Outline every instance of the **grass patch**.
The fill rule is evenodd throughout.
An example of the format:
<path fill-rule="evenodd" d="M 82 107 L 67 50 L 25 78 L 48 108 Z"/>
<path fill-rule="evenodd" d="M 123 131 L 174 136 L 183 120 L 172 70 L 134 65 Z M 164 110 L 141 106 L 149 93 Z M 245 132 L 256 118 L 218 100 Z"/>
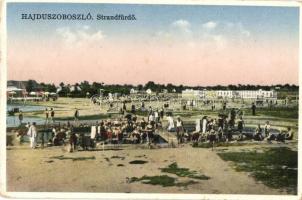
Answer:
<path fill-rule="evenodd" d="M 275 117 L 282 118 L 289 118 L 298 119 L 298 106 L 294 106 L 296 107 L 284 107 L 266 108 L 257 108 L 256 111 L 256 115 L 262 115 Z M 245 109 L 245 111 L 244 111 L 246 115 L 252 115 L 252 113 L 251 109 Z"/>
<path fill-rule="evenodd" d="M 191 181 L 181 182 L 177 182 L 176 178 L 165 175 L 162 175 L 158 176 L 144 176 L 140 178 L 134 177 L 133 176 L 130 180 L 130 183 L 140 181 L 145 184 L 158 185 L 160 185 L 164 187 L 169 187 L 173 186 L 182 187 L 187 187 L 187 186 L 192 184 L 196 184 L 197 182 L 190 180 Z"/>
<path fill-rule="evenodd" d="M 135 160 L 128 162 L 131 164 L 144 164 L 148 162 L 149 161 L 139 160 Z"/>
<path fill-rule="evenodd" d="M 121 164 L 117 164 L 118 167 L 123 167 L 125 165 Z"/>
<path fill-rule="evenodd" d="M 126 157 L 118 156 L 112 156 L 111 159 L 119 159 L 124 160 L 125 158 Z"/>
<path fill-rule="evenodd" d="M 297 151 L 293 151 L 286 147 L 280 147 L 278 148 L 271 148 L 267 149 L 262 153 L 254 151 L 250 152 L 237 152 L 217 153 L 221 158 L 226 161 L 233 161 L 235 166 L 235 170 L 250 172 L 255 179 L 262 182 L 266 185 L 273 188 L 282 189 L 286 189 L 290 193 L 297 194 L 297 161 L 298 157 Z"/>
<path fill-rule="evenodd" d="M 62 155 L 60 156 L 54 156 L 49 158 L 54 159 L 65 160 L 80 161 L 91 160 L 95 160 L 95 156 L 87 157 L 65 157 Z"/>
<path fill-rule="evenodd" d="M 207 180 L 210 179 L 209 177 L 198 173 L 197 171 L 191 171 L 187 168 L 179 168 L 176 162 L 175 162 L 171 164 L 166 168 L 161 168 L 161 171 L 164 172 L 174 174 L 180 177 L 187 177 L 195 179 L 203 180 Z"/>

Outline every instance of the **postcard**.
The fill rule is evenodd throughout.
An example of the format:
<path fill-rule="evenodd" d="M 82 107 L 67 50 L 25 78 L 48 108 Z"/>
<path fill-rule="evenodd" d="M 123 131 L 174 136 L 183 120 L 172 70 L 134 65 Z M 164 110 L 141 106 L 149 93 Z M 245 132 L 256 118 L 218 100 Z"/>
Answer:
<path fill-rule="evenodd" d="M 299 84 L 301 79 L 299 75 L 299 59 L 301 55 L 301 17 L 300 2 L 270 1 L 210 1 L 106 1 L 19 1 L 7 0 L 2 3 L 1 31 L 1 165 L 1 196 L 9 198 L 83 198 L 125 199 L 301 199 L 298 162 L 300 155 L 298 151 L 299 141 Z"/>

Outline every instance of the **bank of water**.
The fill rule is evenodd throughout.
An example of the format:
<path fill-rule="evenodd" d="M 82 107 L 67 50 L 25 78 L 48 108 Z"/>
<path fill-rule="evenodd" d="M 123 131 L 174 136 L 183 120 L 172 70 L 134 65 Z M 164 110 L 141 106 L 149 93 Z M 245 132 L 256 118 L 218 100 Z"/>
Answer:
<path fill-rule="evenodd" d="M 18 113 L 15 113 L 15 115 L 9 115 L 8 112 L 16 108 L 17 108 L 24 113 L 25 112 L 41 111 L 45 110 L 45 107 L 43 106 L 24 105 L 19 104 L 8 104 L 7 106 L 6 123 L 7 127 L 15 127 L 20 125 L 20 122 L 18 117 Z M 22 123 L 26 123 L 31 122 L 29 123 L 35 122 L 38 124 L 43 124 L 43 123 L 45 120 L 41 118 L 35 117 L 25 117 L 24 115 Z"/>

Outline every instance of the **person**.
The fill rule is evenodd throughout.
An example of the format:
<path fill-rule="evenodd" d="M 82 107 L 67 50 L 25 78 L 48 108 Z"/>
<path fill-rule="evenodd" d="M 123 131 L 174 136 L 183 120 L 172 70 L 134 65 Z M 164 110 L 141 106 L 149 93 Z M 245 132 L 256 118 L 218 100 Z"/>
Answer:
<path fill-rule="evenodd" d="M 285 140 L 292 140 L 293 139 L 293 135 L 294 135 L 292 130 L 289 126 L 287 129 L 287 133 L 285 135 Z"/>
<path fill-rule="evenodd" d="M 30 138 L 30 147 L 33 149 L 35 149 L 37 144 L 37 133 L 36 124 L 34 121 L 31 126 L 30 126 L 27 134 Z"/>
<path fill-rule="evenodd" d="M 183 123 L 181 119 L 179 118 L 181 117 L 177 117 L 176 124 L 176 130 L 178 142 L 178 144 L 182 143 L 183 126 Z"/>
<path fill-rule="evenodd" d="M 218 127 L 219 127 L 223 128 L 224 122 L 223 116 L 220 114 L 219 113 L 218 120 Z"/>
<path fill-rule="evenodd" d="M 280 133 L 276 136 L 276 140 L 279 142 L 281 142 L 285 143 L 285 141 L 286 135 L 284 130 L 280 130 Z"/>
<path fill-rule="evenodd" d="M 229 126 L 227 126 L 226 129 L 226 137 L 227 137 L 226 141 L 228 142 L 232 140 L 233 138 L 232 128 Z"/>
<path fill-rule="evenodd" d="M 254 140 L 261 141 L 263 140 L 262 131 L 262 129 L 259 123 L 258 126 L 255 131 L 254 138 Z"/>
<path fill-rule="evenodd" d="M 123 105 L 123 111 L 126 112 L 126 104 L 124 100 Z"/>
<path fill-rule="evenodd" d="M 153 112 L 152 108 L 153 107 L 149 106 L 149 113 L 148 113 L 150 116 Z"/>
<path fill-rule="evenodd" d="M 90 141 L 90 145 L 93 149 L 94 147 L 95 141 L 97 134 L 97 126 L 91 126 Z"/>
<path fill-rule="evenodd" d="M 144 118 L 142 118 L 141 122 L 140 120 L 140 125 L 142 129 L 146 129 L 145 128 L 147 124 Z"/>
<path fill-rule="evenodd" d="M 141 111 L 143 111 L 144 113 L 145 109 L 145 104 L 143 100 L 141 103 Z"/>
<path fill-rule="evenodd" d="M 212 149 L 213 151 L 215 140 L 216 142 L 216 133 L 214 129 L 211 129 L 209 132 L 209 140 L 212 145 Z"/>
<path fill-rule="evenodd" d="M 69 139 L 70 145 L 70 152 L 74 152 L 72 151 L 76 150 L 77 138 L 76 134 L 73 132 L 72 132 Z"/>
<path fill-rule="evenodd" d="M 164 109 L 162 107 L 159 112 L 159 115 L 162 120 L 164 116 Z"/>
<path fill-rule="evenodd" d="M 135 106 L 136 105 L 132 104 L 131 109 L 131 113 L 134 114 L 135 114 L 136 110 Z"/>
<path fill-rule="evenodd" d="M 264 129 L 265 137 L 268 137 L 270 132 L 270 126 L 269 121 L 266 121 L 266 125 L 265 123 Z"/>
<path fill-rule="evenodd" d="M 256 107 L 255 103 L 252 103 L 252 108 L 251 106 L 252 111 L 252 115 L 255 116 L 256 114 Z"/>
<path fill-rule="evenodd" d="M 222 127 L 218 127 L 217 133 L 218 139 L 218 141 L 222 141 L 226 138 L 224 138 L 223 128 Z"/>
<path fill-rule="evenodd" d="M 45 108 L 45 123 L 49 123 L 49 113 L 48 108 Z"/>
<path fill-rule="evenodd" d="M 224 102 L 223 105 L 223 110 L 226 110 L 226 102 Z"/>
<path fill-rule="evenodd" d="M 202 119 L 202 133 L 205 134 L 206 133 L 207 123 L 207 116 L 204 116 Z"/>
<path fill-rule="evenodd" d="M 51 119 L 54 124 L 54 120 L 55 112 L 53 108 L 51 108 L 51 114 L 50 112 L 51 116 Z"/>
<path fill-rule="evenodd" d="M 154 116 L 156 124 L 159 122 L 159 117 L 158 108 L 155 112 L 154 110 Z"/>
<path fill-rule="evenodd" d="M 237 112 L 237 115 L 240 117 L 238 118 L 243 117 L 243 111 L 239 108 Z"/>
<path fill-rule="evenodd" d="M 195 124 L 195 132 L 198 133 L 201 131 L 201 120 L 200 119 L 196 119 Z"/>
<path fill-rule="evenodd" d="M 244 125 L 244 121 L 242 117 L 242 115 L 238 121 L 237 126 L 237 127 L 239 134 L 239 138 L 242 139 L 242 133 Z"/>
<path fill-rule="evenodd" d="M 236 112 L 234 108 L 232 108 L 230 114 L 230 125 L 233 129 L 234 128 L 236 115 Z"/>
<path fill-rule="evenodd" d="M 78 121 L 79 119 L 79 110 L 76 108 L 74 115 L 74 121 Z"/>
<path fill-rule="evenodd" d="M 23 118 L 23 114 L 21 110 L 19 113 L 18 119 L 19 117 L 20 127 L 22 124 Z"/>
<path fill-rule="evenodd" d="M 154 115 L 155 114 L 151 113 L 148 118 L 148 121 L 153 123 L 154 121 Z"/>
<path fill-rule="evenodd" d="M 173 131 L 174 127 L 175 127 L 173 118 L 170 114 L 167 118 L 168 122 L 168 126 L 167 130 L 169 131 Z"/>

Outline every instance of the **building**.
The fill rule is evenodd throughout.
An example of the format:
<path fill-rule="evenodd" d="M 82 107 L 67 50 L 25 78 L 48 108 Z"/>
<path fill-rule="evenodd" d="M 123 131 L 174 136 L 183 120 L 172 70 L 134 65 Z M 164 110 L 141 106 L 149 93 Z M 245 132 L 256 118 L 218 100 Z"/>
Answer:
<path fill-rule="evenodd" d="M 187 90 L 183 90 L 182 93 L 181 97 L 184 99 L 201 99 L 205 98 L 205 92 L 204 90 L 200 90 L 186 89 Z"/>
<path fill-rule="evenodd" d="M 182 91 L 182 98 L 185 99 L 233 99 L 231 98 L 238 99 L 266 99 L 273 100 L 277 99 L 277 92 L 274 90 L 267 91 L 265 90 L 237 90 L 239 91 L 231 90 L 199 90 L 187 89 Z"/>
<path fill-rule="evenodd" d="M 7 97 L 23 97 L 27 95 L 26 89 L 22 89 L 14 86 L 8 86 L 7 89 Z"/>

